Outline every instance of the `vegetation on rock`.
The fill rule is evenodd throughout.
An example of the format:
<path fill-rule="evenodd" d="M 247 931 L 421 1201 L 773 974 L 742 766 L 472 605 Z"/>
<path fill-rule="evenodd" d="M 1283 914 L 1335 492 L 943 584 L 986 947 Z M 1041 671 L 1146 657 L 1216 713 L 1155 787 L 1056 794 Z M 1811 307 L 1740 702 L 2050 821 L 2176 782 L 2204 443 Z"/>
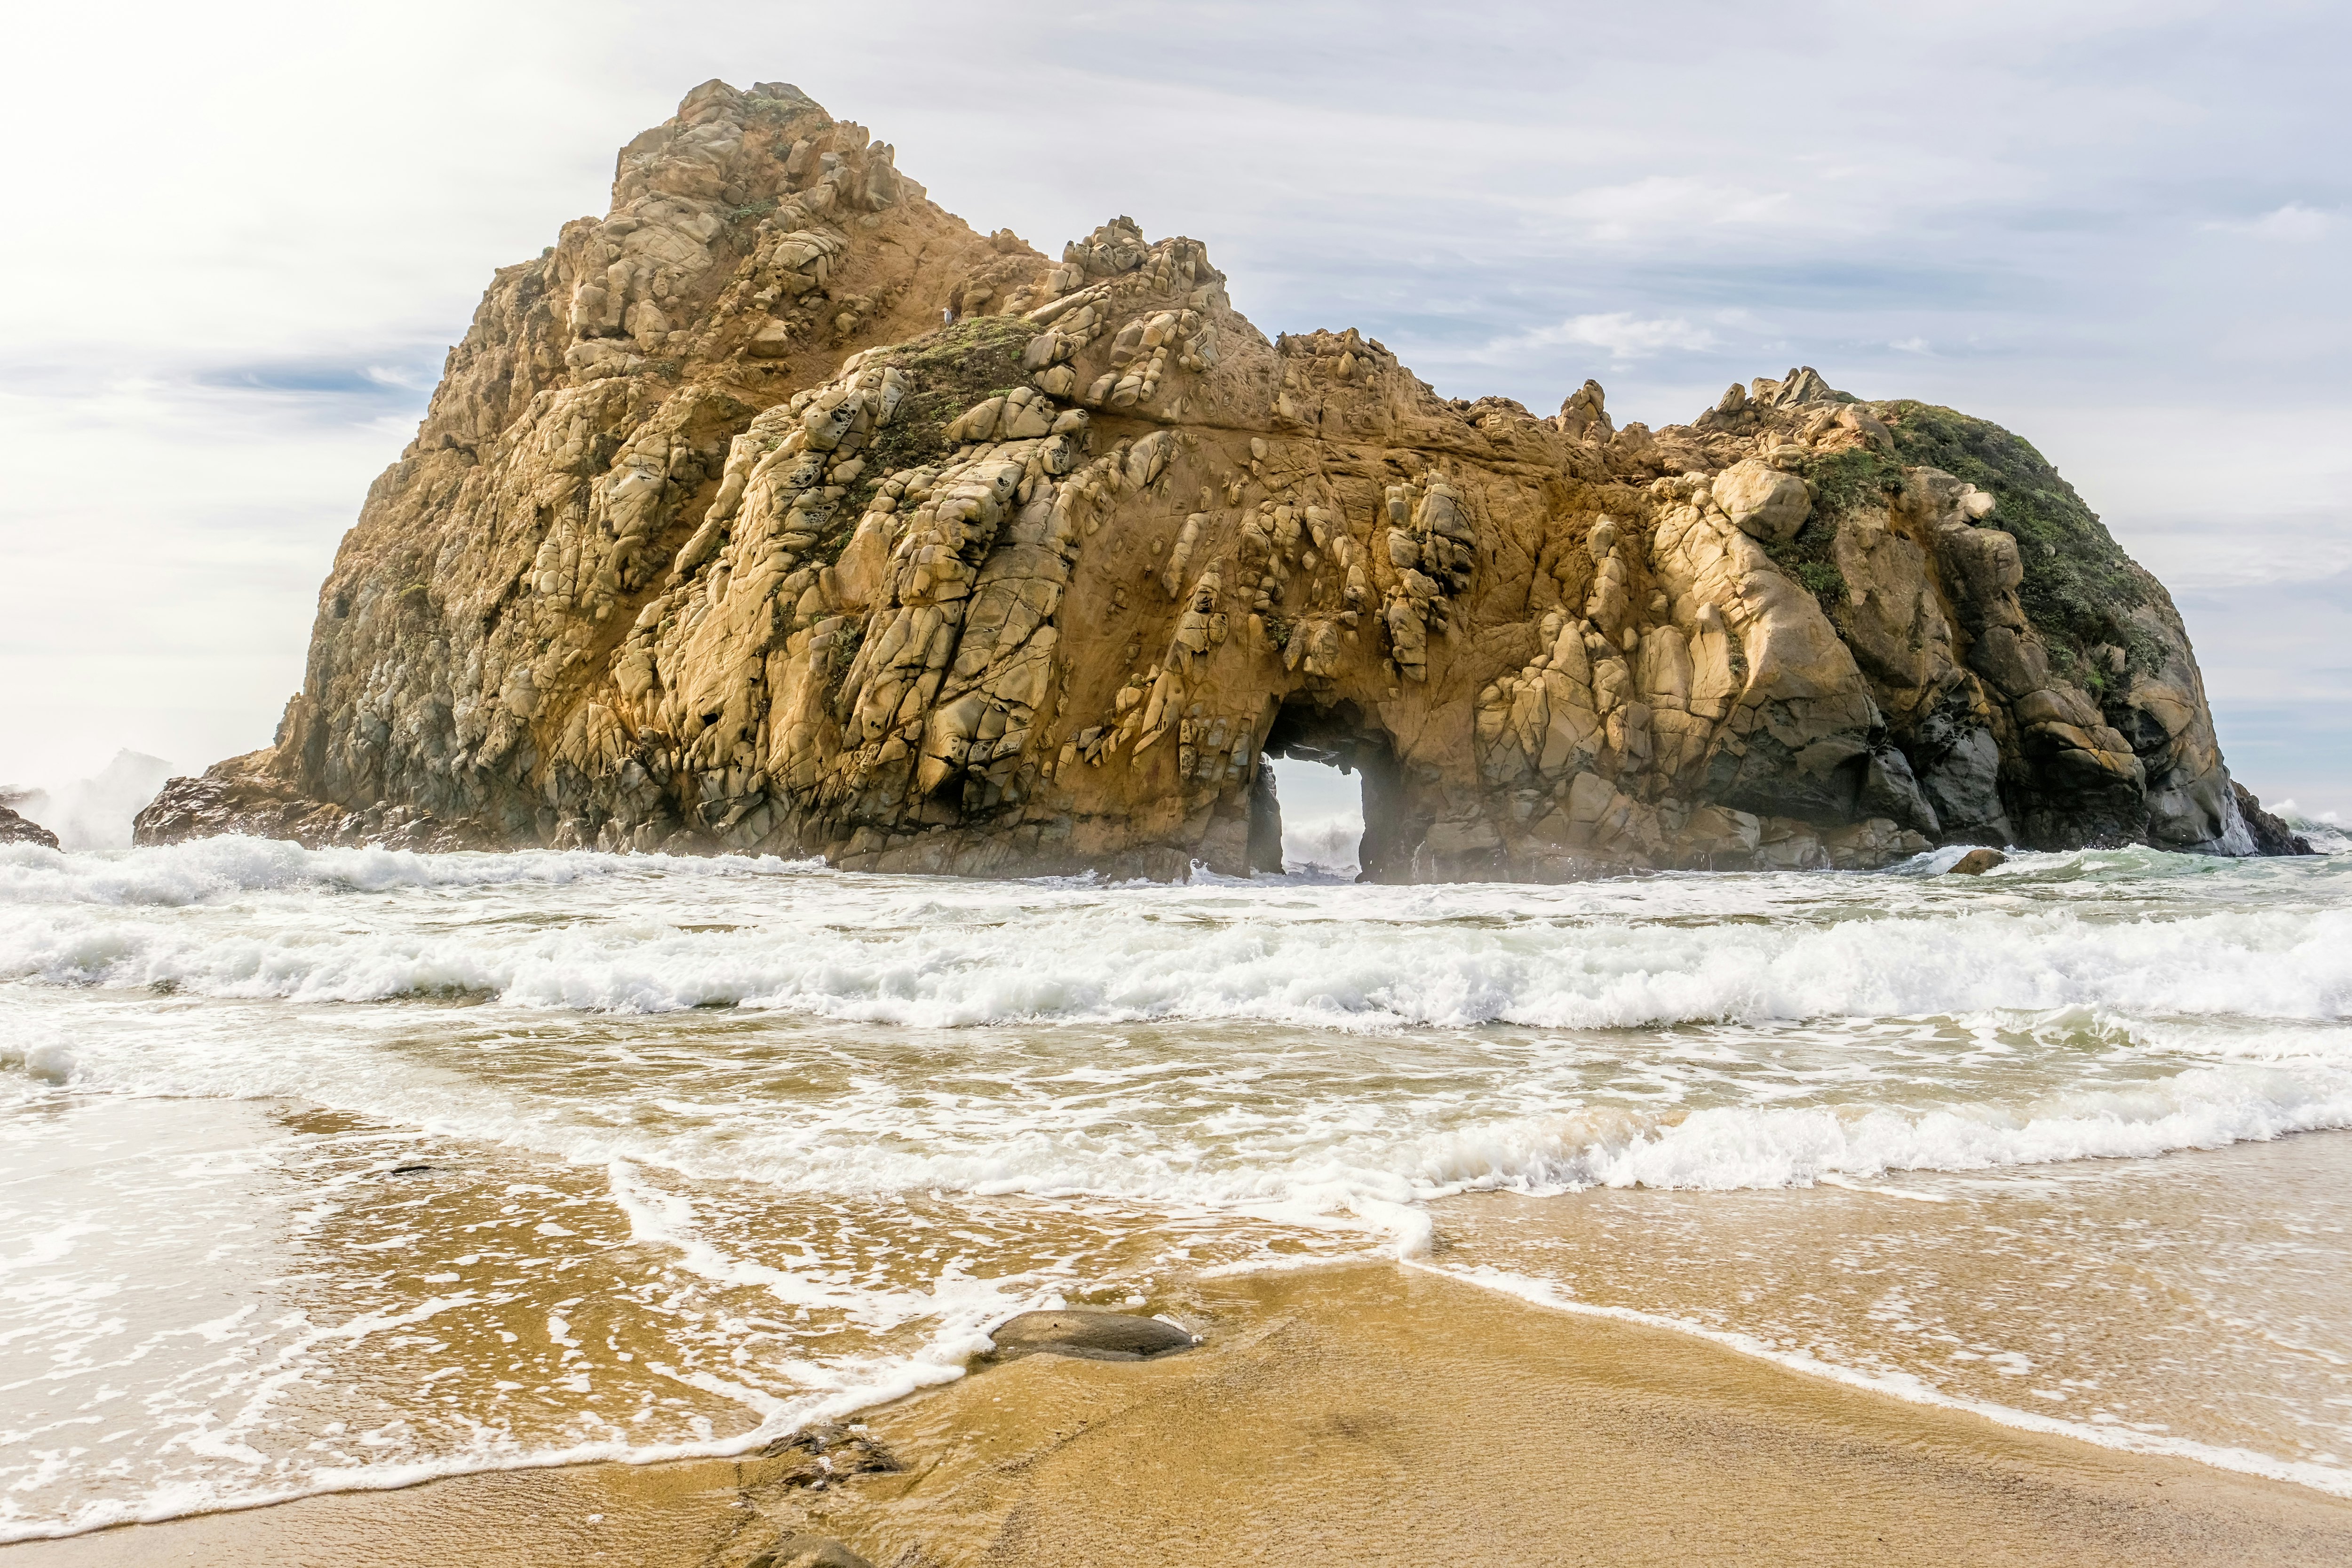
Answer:
<path fill-rule="evenodd" d="M 2144 574 L 2114 540 L 2099 518 L 2031 443 L 1995 424 L 1943 407 L 1906 400 L 1889 405 L 1895 450 L 1906 462 L 1945 470 L 1994 496 L 1999 503 L 1990 524 L 2016 537 L 2024 571 L 2020 600 L 2037 629 L 2072 643 L 2071 653 L 2102 643 L 2132 648 L 2137 667 L 2152 673 L 2161 654 L 2153 642 L 2133 626 L 2131 613 L 2147 600 Z"/>

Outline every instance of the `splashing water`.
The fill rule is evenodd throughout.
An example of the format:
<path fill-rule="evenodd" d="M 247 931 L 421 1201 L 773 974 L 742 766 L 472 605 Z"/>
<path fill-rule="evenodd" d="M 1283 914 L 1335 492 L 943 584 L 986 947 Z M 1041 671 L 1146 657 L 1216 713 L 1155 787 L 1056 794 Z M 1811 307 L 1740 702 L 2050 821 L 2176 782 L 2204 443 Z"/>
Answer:
<path fill-rule="evenodd" d="M 2340 1301 L 2352 1127 L 2352 857 L 2235 863 L 2132 849 L 2019 857 L 1987 878 L 1935 877 L 1948 853 L 1882 874 L 1677 875 L 1554 887 L 1360 887 L 1335 873 L 1172 886 L 851 876 L 771 859 L 529 854 L 422 856 L 224 839 L 105 856 L 0 847 L 0 1540 L 457 1470 L 601 1456 L 734 1451 L 805 1419 L 955 1375 L 991 1321 L 1029 1303 L 1147 1298 L 1182 1273 L 1383 1252 L 1740 1338 L 1748 1349 L 2352 1490 L 2352 1311 Z M 2108 1294 L 2059 1351 L 2038 1268 Z M 2253 1219 L 2284 1229 L 2212 1284 L 2199 1264 Z"/>

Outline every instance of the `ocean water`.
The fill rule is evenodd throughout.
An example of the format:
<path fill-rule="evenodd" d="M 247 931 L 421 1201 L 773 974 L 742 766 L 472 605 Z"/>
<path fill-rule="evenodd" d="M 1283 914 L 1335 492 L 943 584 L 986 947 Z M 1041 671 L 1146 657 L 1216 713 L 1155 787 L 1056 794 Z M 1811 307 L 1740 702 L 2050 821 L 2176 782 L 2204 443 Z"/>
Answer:
<path fill-rule="evenodd" d="M 2179 1453 L 2352 1496 L 2352 845 L 2314 860 L 2234 862 L 2126 850 L 2020 856 L 1983 879 L 1937 876 L 1955 850 L 1874 874 L 1669 875 L 1562 886 L 1362 887 L 1333 869 L 1180 886 L 853 876 L 772 859 L 318 851 L 240 838 L 112 853 L 0 850 L 0 1541 L 499 1466 L 741 1450 L 803 1422 L 955 1376 L 994 1320 L 1057 1300 L 1157 1310 L 1185 1275 L 1384 1255 L 1559 1307 L 1658 1321 L 1811 1372 L 2123 1447 Z"/>

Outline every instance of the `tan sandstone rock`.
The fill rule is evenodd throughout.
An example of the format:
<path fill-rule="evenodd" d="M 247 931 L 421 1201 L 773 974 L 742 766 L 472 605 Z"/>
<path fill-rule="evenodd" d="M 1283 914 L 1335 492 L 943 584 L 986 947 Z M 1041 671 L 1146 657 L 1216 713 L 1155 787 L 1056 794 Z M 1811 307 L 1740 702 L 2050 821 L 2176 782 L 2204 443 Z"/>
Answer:
<path fill-rule="evenodd" d="M 51 849 L 59 848 L 59 841 L 55 834 L 38 823 L 24 816 L 6 805 L 0 803 L 0 844 L 26 843 Z"/>
<path fill-rule="evenodd" d="M 1867 868 L 1949 839 L 2250 849 L 2178 614 L 2024 442 L 1943 409 L 1848 398 L 1808 368 L 1734 390 L 1686 426 L 1615 426 L 1590 380 L 1545 419 L 1506 399 L 1444 400 L 1356 330 L 1265 338 L 1234 310 L 1204 246 L 1117 217 L 1049 258 L 1006 231 L 982 237 L 929 202 L 884 144 L 784 85 L 707 83 L 622 153 L 609 214 L 570 223 L 547 256 L 498 273 L 407 453 L 378 480 L 322 591 L 307 677 L 271 748 L 173 784 L 141 821 L 146 842 L 225 830 L 432 846 L 524 844 L 818 854 L 846 867 L 966 873 L 1240 871 L 1280 863 L 1269 753 L 1332 760 L 1363 778 L 1368 876 L 1563 878 L 1650 867 Z"/>

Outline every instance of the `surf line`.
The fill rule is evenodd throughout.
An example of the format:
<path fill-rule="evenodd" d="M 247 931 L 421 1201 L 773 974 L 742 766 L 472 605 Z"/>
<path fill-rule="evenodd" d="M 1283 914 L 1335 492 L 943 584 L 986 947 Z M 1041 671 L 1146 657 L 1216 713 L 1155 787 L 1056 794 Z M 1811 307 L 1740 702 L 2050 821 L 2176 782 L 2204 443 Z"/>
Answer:
<path fill-rule="evenodd" d="M 2124 1452 L 2189 1459 L 2215 1468 L 2298 1484 L 2334 1497 L 2352 1499 L 2352 1470 L 2132 1430 L 2068 1421 L 1989 1402 L 1946 1394 L 1908 1374 L 1876 1374 L 1823 1361 L 1806 1352 L 1781 1351 L 1753 1336 L 1639 1310 L 1583 1302 L 1563 1295 L 1553 1283 L 1483 1265 L 1468 1269 L 1450 1268 L 1411 1258 L 1401 1258 L 1400 1265 L 1511 1297 L 1545 1309 L 1628 1322 L 1696 1337 L 1738 1353 L 1792 1372 L 1916 1404 L 1971 1414 L 2011 1428 L 2070 1438 Z"/>

